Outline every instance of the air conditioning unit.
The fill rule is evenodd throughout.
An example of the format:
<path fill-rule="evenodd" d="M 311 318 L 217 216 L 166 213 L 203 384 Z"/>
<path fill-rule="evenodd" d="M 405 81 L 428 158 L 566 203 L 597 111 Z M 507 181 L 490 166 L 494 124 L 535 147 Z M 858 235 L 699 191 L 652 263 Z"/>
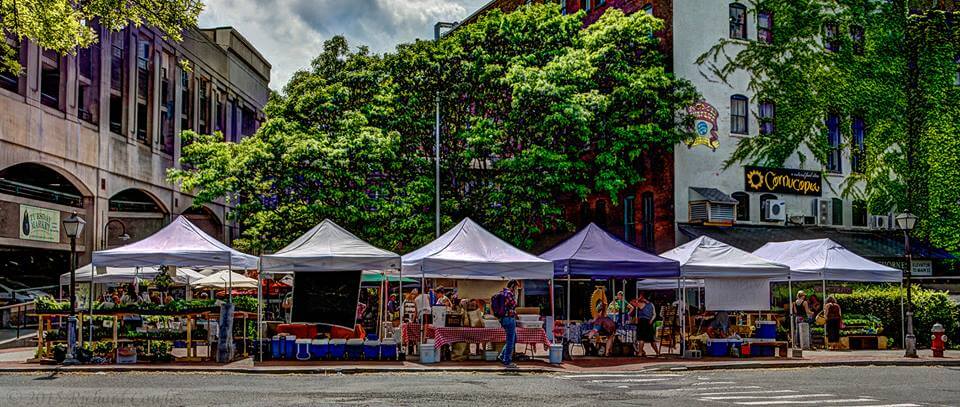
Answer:
<path fill-rule="evenodd" d="M 763 210 L 765 215 L 765 220 L 772 221 L 786 221 L 786 203 L 781 200 L 768 200 L 764 202 L 764 206 Z"/>
<path fill-rule="evenodd" d="M 828 200 L 816 199 L 813 202 L 813 213 L 816 219 L 818 225 L 822 225 L 823 226 L 832 224 L 832 201 Z"/>
<path fill-rule="evenodd" d="M 870 226 L 872 228 L 882 230 L 888 230 L 893 229 L 892 221 L 889 215 L 875 215 L 871 217 Z"/>

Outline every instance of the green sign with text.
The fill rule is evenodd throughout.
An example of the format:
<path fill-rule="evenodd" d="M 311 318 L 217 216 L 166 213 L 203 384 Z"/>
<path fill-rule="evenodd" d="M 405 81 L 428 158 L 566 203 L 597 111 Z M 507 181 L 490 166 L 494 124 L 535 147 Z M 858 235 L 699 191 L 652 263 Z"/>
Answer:
<path fill-rule="evenodd" d="M 20 210 L 19 235 L 20 239 L 40 241 L 56 243 L 60 241 L 60 211 L 24 205 L 20 205 Z"/>

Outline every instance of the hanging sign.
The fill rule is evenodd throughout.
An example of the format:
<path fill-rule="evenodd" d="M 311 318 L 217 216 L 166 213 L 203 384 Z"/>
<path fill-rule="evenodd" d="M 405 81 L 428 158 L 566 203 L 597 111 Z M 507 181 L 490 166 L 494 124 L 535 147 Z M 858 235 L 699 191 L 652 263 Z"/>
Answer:
<path fill-rule="evenodd" d="M 60 211 L 47 209 L 25 205 L 20 205 L 19 239 L 58 243 L 60 240 Z"/>
<path fill-rule="evenodd" d="M 753 192 L 764 192 L 799 195 L 816 196 L 822 196 L 822 176 L 820 172 L 794 169 L 770 168 L 747 166 L 744 168 L 745 178 L 745 190 Z"/>
<path fill-rule="evenodd" d="M 717 121 L 719 114 L 717 109 L 704 100 L 700 100 L 693 105 L 687 108 L 687 113 L 692 116 L 694 121 L 692 130 L 694 134 L 691 138 L 685 141 L 689 149 L 699 145 L 703 145 L 714 151 L 720 146 L 719 139 Z"/>

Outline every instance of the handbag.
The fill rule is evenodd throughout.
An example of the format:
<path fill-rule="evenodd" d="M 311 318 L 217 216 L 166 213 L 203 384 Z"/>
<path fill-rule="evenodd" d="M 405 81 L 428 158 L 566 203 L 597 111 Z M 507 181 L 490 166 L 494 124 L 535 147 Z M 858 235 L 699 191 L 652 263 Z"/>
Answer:
<path fill-rule="evenodd" d="M 825 325 L 826 319 L 826 318 L 823 312 L 821 312 L 816 316 L 815 323 L 818 325 Z"/>

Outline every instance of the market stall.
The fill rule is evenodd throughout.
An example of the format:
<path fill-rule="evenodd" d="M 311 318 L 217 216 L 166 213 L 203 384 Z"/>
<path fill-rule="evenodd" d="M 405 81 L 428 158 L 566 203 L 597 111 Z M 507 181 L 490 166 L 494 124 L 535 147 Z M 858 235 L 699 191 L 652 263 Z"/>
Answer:
<path fill-rule="evenodd" d="M 716 318 L 727 318 L 726 313 L 730 311 L 761 311 L 770 309 L 770 281 L 778 278 L 787 279 L 791 273 L 787 266 L 768 260 L 705 236 L 703 236 L 661 254 L 662 257 L 676 260 L 681 264 L 681 286 L 686 279 L 703 280 L 705 310 L 716 311 Z M 778 347 L 784 345 L 775 340 L 775 324 L 773 335 L 764 329 L 764 340 L 758 344 L 765 346 L 773 342 Z M 686 303 L 684 287 L 680 287 L 681 302 Z M 685 343 L 688 330 L 685 325 L 681 329 Z M 721 336 L 727 336 L 730 332 L 723 332 Z M 681 317 L 681 322 L 685 323 L 686 318 Z M 747 332 L 736 332 L 737 336 Z M 723 340 L 729 338 L 709 338 Z M 728 322 L 722 321 L 725 327 Z M 680 307 L 681 314 L 684 307 Z"/>
<path fill-rule="evenodd" d="M 504 283 L 509 280 L 553 280 L 553 266 L 551 262 L 520 250 L 498 238 L 470 219 L 465 218 L 450 230 L 426 245 L 403 256 L 402 261 L 403 275 L 424 280 L 435 279 L 499 281 Z M 485 319 L 488 327 L 448 327 L 450 336 L 462 342 L 482 344 L 496 341 L 505 333 L 491 316 Z M 518 323 L 518 335 L 524 327 L 539 331 L 543 334 L 536 334 L 537 340 L 544 345 L 549 344 L 539 315 L 532 315 L 537 321 L 523 321 L 523 315 Z M 420 329 L 418 342 L 423 343 L 428 336 L 429 326 L 422 328 L 409 324 L 406 330 Z M 433 348 L 438 351 L 444 344 L 434 338 Z M 437 320 L 434 325 L 443 325 L 443 321 Z"/>
<path fill-rule="evenodd" d="M 897 269 L 879 264 L 859 256 L 837 243 L 829 239 L 813 239 L 768 243 L 753 252 L 757 256 L 789 266 L 792 271 L 788 282 L 789 298 L 793 298 L 793 283 L 801 281 L 816 281 L 821 283 L 823 299 L 827 297 L 827 281 L 894 283 L 902 284 L 902 271 Z M 876 332 L 857 332 L 857 335 L 845 335 L 847 345 L 851 339 L 857 343 L 865 341 L 880 347 L 881 338 L 877 338 Z M 870 315 L 855 320 L 870 319 Z M 796 328 L 791 323 L 791 332 Z M 791 322 L 793 310 L 790 306 Z M 791 340 L 795 336 L 791 333 Z"/>
<path fill-rule="evenodd" d="M 294 273 L 293 322 L 302 323 L 296 329 L 301 343 L 327 340 L 332 338 L 316 339 L 316 323 L 332 326 L 331 335 L 336 331 L 347 332 L 352 339 L 359 340 L 352 310 L 356 308 L 363 270 L 383 272 L 377 274 L 383 277 L 385 271 L 398 269 L 400 265 L 400 255 L 372 246 L 330 220 L 326 219 L 276 253 L 262 256 L 261 275 Z M 298 359 L 314 359 L 328 357 L 327 347 L 320 347 L 319 342 L 314 351 L 298 352 Z M 316 290 L 324 288 L 326 283 L 337 286 L 325 288 L 335 290 L 326 295 Z M 365 346 L 380 349 L 380 338 L 376 338 L 376 346 L 368 342 Z M 332 318 L 331 313 L 335 310 L 338 315 L 343 314 L 346 318 Z M 263 335 L 263 323 L 257 333 Z M 306 289 L 308 283 L 313 289 Z"/>

